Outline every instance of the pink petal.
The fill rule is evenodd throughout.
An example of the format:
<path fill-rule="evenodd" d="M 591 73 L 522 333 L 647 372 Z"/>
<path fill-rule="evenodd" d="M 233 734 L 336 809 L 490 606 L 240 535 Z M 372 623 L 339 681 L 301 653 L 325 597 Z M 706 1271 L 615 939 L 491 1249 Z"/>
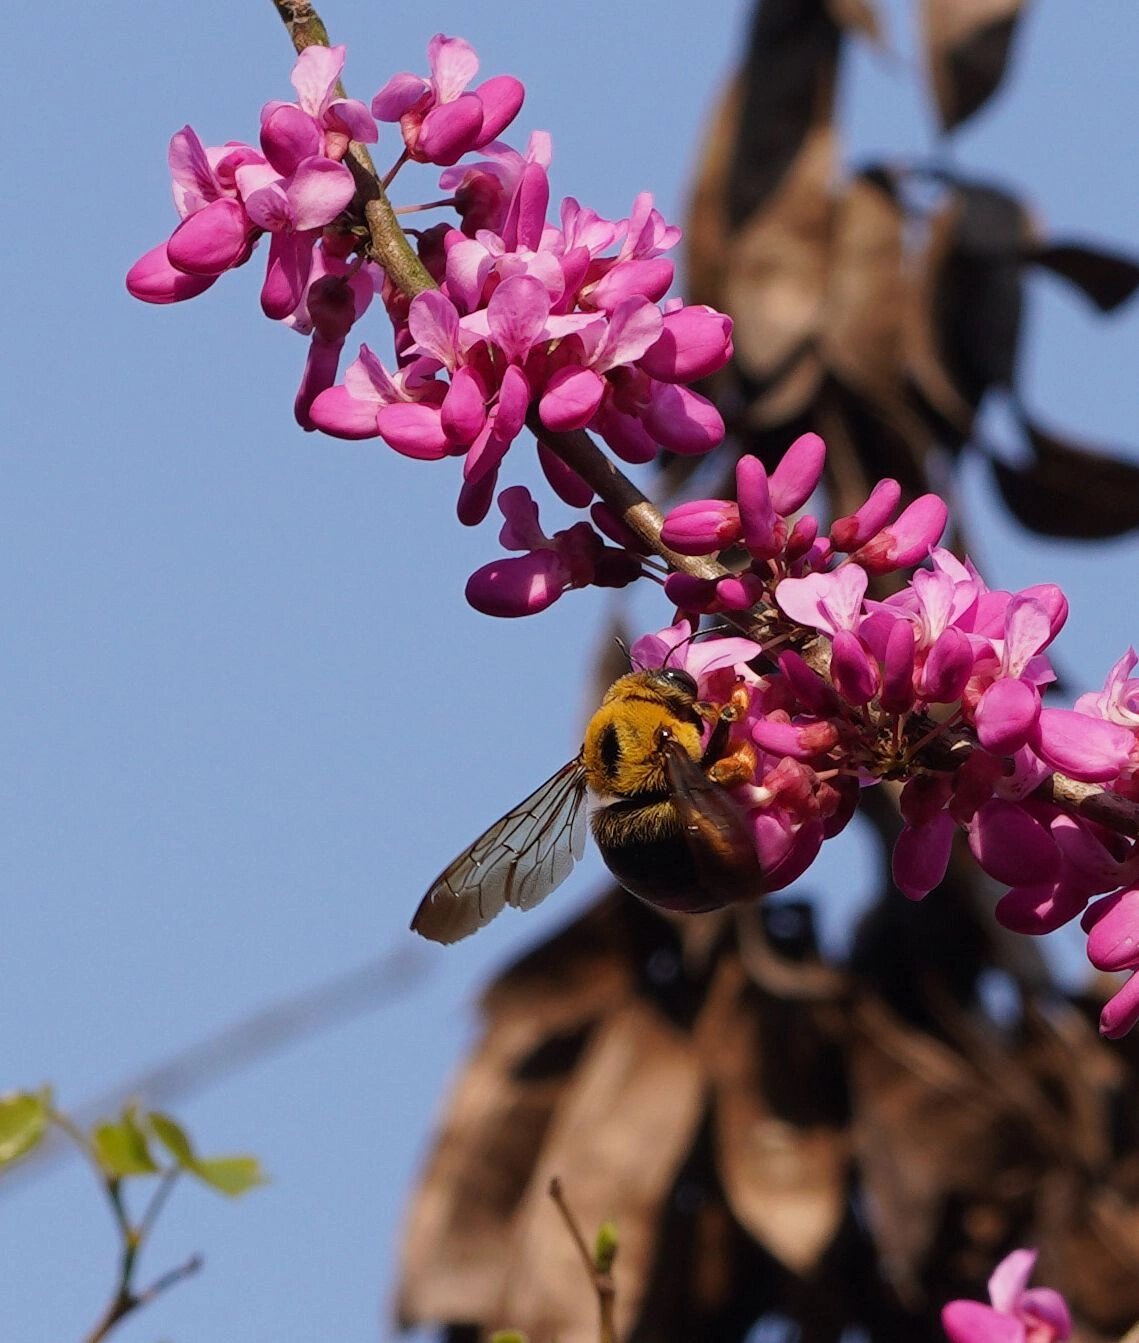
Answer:
<path fill-rule="evenodd" d="M 486 419 L 486 411 L 481 381 L 472 368 L 464 366 L 456 371 L 442 404 L 442 426 L 450 443 L 457 445 L 470 445 L 483 429 Z"/>
<path fill-rule="evenodd" d="M 1012 1315 L 1015 1311 L 1032 1275 L 1037 1258 L 1037 1251 L 1028 1249 L 1017 1249 L 1008 1254 L 995 1268 L 989 1279 L 988 1288 L 991 1304 L 999 1312 Z"/>
<path fill-rule="evenodd" d="M 761 717 L 752 722 L 750 730 L 753 741 L 766 753 L 778 757 L 789 757 L 803 761 L 811 760 L 833 748 L 837 741 L 837 731 L 831 723 L 799 725 L 782 722 L 774 718 Z"/>
<path fill-rule="evenodd" d="M 912 502 L 893 523 L 873 537 L 853 555 L 853 559 L 875 575 L 920 563 L 942 536 L 948 517 L 948 506 L 937 495 L 927 494 Z"/>
<path fill-rule="evenodd" d="M 1139 974 L 1132 974 L 1126 982 L 1108 1002 L 1101 1011 L 1100 1022 L 1100 1031 L 1107 1039 L 1117 1039 L 1128 1033 L 1139 1019 Z"/>
<path fill-rule="evenodd" d="M 564 564 L 557 552 L 550 549 L 541 549 L 522 556 L 501 559 L 487 564 L 471 575 L 466 586 L 466 598 L 470 605 L 484 614 L 500 617 L 519 617 L 538 613 L 553 604 L 566 590 L 567 578 Z"/>
<path fill-rule="evenodd" d="M 525 89 L 522 82 L 510 75 L 494 76 L 483 82 L 477 90 L 477 95 L 483 105 L 483 119 L 482 130 L 475 147 L 481 149 L 497 138 L 519 113 L 525 97 Z"/>
<path fill-rule="evenodd" d="M 451 446 L 442 427 L 440 411 L 438 407 L 417 403 L 396 403 L 379 408 L 376 421 L 380 434 L 391 448 L 408 457 L 424 460 L 438 460 L 449 454 Z"/>
<path fill-rule="evenodd" d="M 779 553 L 781 546 L 779 520 L 771 502 L 769 477 L 760 459 L 750 455 L 743 455 L 736 466 L 736 490 L 738 502 L 738 514 L 744 541 L 752 555 L 762 558 L 770 558 Z"/>
<path fill-rule="evenodd" d="M 1050 1343 L 1071 1338 L 1072 1322 L 1066 1302 L 1059 1292 L 1049 1288 L 1031 1288 L 1022 1295 L 1019 1308 L 1021 1316 L 1030 1326 L 1036 1322 L 1037 1332 L 1029 1335 L 1035 1343 Z"/>
<path fill-rule="evenodd" d="M 894 882 L 907 898 L 913 900 L 921 899 L 940 884 L 947 870 L 956 827 L 948 812 L 942 811 L 934 815 L 927 823 L 920 825 L 908 825 L 903 828 L 895 844 L 892 857 L 892 871 Z"/>
<path fill-rule="evenodd" d="M 309 343 L 309 350 L 301 381 L 294 402 L 294 417 L 302 428 L 309 430 L 319 427 L 311 417 L 311 408 L 316 397 L 332 388 L 337 374 L 340 354 L 344 343 L 343 339 L 330 341 L 315 333 Z"/>
<path fill-rule="evenodd" d="M 654 460 L 659 448 L 640 419 L 616 410 L 607 402 L 603 402 L 595 418 L 592 426 L 622 459 L 632 464 L 639 464 Z"/>
<path fill-rule="evenodd" d="M 166 255 L 167 244 L 163 243 L 147 252 L 134 263 L 126 277 L 126 287 L 133 297 L 149 303 L 164 305 L 187 300 L 204 292 L 216 282 L 218 276 L 191 276 L 171 266 Z"/>
<path fill-rule="evenodd" d="M 309 408 L 308 417 L 314 427 L 339 438 L 354 440 L 378 436 L 377 413 L 380 404 L 375 401 L 365 401 L 352 396 L 344 385 L 338 385 L 320 393 Z"/>
<path fill-rule="evenodd" d="M 498 498 L 498 506 L 504 517 L 504 524 L 499 533 L 499 542 L 506 550 L 523 551 L 535 550 L 550 547 L 550 540 L 540 528 L 538 506 L 527 488 L 520 486 L 512 486 L 502 491 Z"/>
<path fill-rule="evenodd" d="M 1016 679 L 1003 678 L 994 682 L 983 692 L 975 710 L 975 721 L 979 740 L 986 749 L 997 755 L 1011 754 L 1025 745 L 1033 731 L 1040 713 L 1040 696 L 1035 687 Z"/>
<path fill-rule="evenodd" d="M 839 709 L 839 702 L 832 688 L 793 650 L 785 650 L 778 657 L 780 669 L 793 691 L 795 698 L 805 711 L 819 717 L 827 717 Z"/>
<path fill-rule="evenodd" d="M 794 440 L 770 475 L 771 501 L 776 512 L 784 517 L 792 514 L 807 501 L 817 486 L 823 471 L 826 449 L 823 439 L 815 433 L 805 433 Z"/>
<path fill-rule="evenodd" d="M 428 58 L 433 84 L 440 102 L 451 102 L 460 96 L 477 73 L 479 66 L 478 58 L 472 46 L 462 38 L 453 38 L 437 33 L 431 39 L 428 45 Z"/>
<path fill-rule="evenodd" d="M 424 352 L 438 359 L 445 367 L 453 369 L 456 361 L 459 324 L 459 314 L 448 297 L 439 290 L 427 290 L 412 298 L 408 313 L 408 328 L 417 346 Z"/>
<path fill-rule="evenodd" d="M 261 293 L 261 306 L 266 316 L 273 320 L 280 320 L 292 313 L 303 298 L 311 268 L 313 247 L 317 238 L 316 232 L 302 234 L 280 232 L 272 234 L 267 269 Z"/>
<path fill-rule="evenodd" d="M 188 124 L 170 139 L 167 158 L 172 177 L 175 203 L 180 215 L 184 218 L 218 197 L 218 186 L 201 141 Z"/>
<path fill-rule="evenodd" d="M 315 117 L 319 116 L 328 97 L 343 70 L 346 48 L 343 44 L 329 47 L 315 44 L 306 48 L 299 54 L 289 79 L 298 95 L 298 100 L 304 111 Z"/>
<path fill-rule="evenodd" d="M 666 578 L 664 584 L 664 592 L 669 601 L 681 611 L 691 613 L 719 609 L 716 580 L 699 578 L 682 572 L 672 572 Z"/>
<path fill-rule="evenodd" d="M 465 526 L 477 525 L 487 516 L 497 483 L 497 471 L 490 471 L 477 480 L 464 482 L 461 488 L 456 509 L 458 519 Z"/>
<path fill-rule="evenodd" d="M 835 550 L 842 552 L 854 551 L 882 529 L 893 515 L 901 499 L 901 485 L 895 480 L 886 477 L 876 485 L 864 503 L 856 512 L 834 521 L 830 530 L 830 536 Z"/>
<path fill-rule="evenodd" d="M 831 668 L 832 680 L 840 695 L 850 704 L 859 705 L 867 703 L 878 691 L 878 675 L 865 649 L 855 634 L 846 629 L 839 628 L 833 636 Z"/>
<path fill-rule="evenodd" d="M 694 455 L 706 452 L 722 442 L 725 431 L 723 421 L 718 411 L 710 401 L 685 387 L 656 383 L 648 411 L 644 418 L 645 426 L 654 439 L 664 447 L 681 455 Z"/>
<path fill-rule="evenodd" d="M 216 277 L 237 262 L 246 251 L 251 223 L 239 201 L 222 197 L 184 220 L 174 231 L 167 246 L 167 260 L 177 269 L 191 275 Z"/>
<path fill-rule="evenodd" d="M 1060 868 L 1060 851 L 1050 832 L 1018 804 L 1001 799 L 993 799 L 979 807 L 967 828 L 970 847 L 981 868 L 996 879 L 1010 885 L 1037 885 L 1055 880 Z"/>
<path fill-rule="evenodd" d="M 572 507 L 583 508 L 589 505 L 594 496 L 593 488 L 571 468 L 547 445 L 538 441 L 538 458 L 544 474 L 551 487 L 560 499 Z M 612 533 L 602 528 L 606 535 L 612 537 Z M 620 543 L 625 545 L 625 537 L 620 537 Z"/>
<path fill-rule="evenodd" d="M 1079 916 L 1087 901 L 1086 891 L 1062 882 L 1036 885 L 1014 886 L 998 902 L 994 911 L 997 921 L 1012 932 L 1036 936 L 1052 932 Z"/>
<path fill-rule="evenodd" d="M 741 537 L 739 509 L 733 502 L 718 500 L 693 500 L 675 507 L 665 518 L 661 533 L 662 541 L 678 553 L 688 555 L 709 555 L 732 545 Z"/>
<path fill-rule="evenodd" d="M 655 303 L 665 296 L 673 281 L 675 268 L 672 262 L 664 258 L 653 258 L 641 260 L 623 261 L 612 267 L 588 292 L 589 305 L 611 313 L 625 299 L 635 296 L 642 296 Z"/>
<path fill-rule="evenodd" d="M 562 368 L 551 378 L 539 403 L 539 414 L 543 424 L 552 431 L 565 432 L 582 428 L 590 422 L 604 394 L 605 382 L 594 370 L 571 365 Z"/>
<path fill-rule="evenodd" d="M 441 103 L 432 109 L 423 120 L 416 145 L 416 156 L 440 166 L 450 166 L 477 144 L 482 126 L 483 110 L 481 101 L 474 94 L 464 94 L 454 101 Z"/>
<path fill-rule="evenodd" d="M 1139 889 L 1131 888 L 1117 892 L 1096 904 L 1088 913 L 1094 915 L 1087 943 L 1087 958 L 1099 969 L 1106 971 L 1116 971 L 1133 968 L 1139 963 Z"/>
<path fill-rule="evenodd" d="M 913 676 L 915 663 L 915 643 L 913 626 L 908 619 L 901 618 L 893 621 L 888 634 L 884 656 L 881 663 L 882 683 L 880 694 L 881 706 L 889 713 L 902 713 L 908 711 L 914 704 Z"/>
<path fill-rule="evenodd" d="M 406 71 L 393 76 L 372 99 L 371 108 L 372 115 L 380 121 L 398 122 L 405 113 L 412 109 L 420 99 L 431 91 L 427 80 Z"/>
<path fill-rule="evenodd" d="M 286 187 L 286 193 L 292 209 L 294 227 L 299 231 L 318 228 L 332 222 L 349 204 L 355 193 L 354 181 L 348 167 L 324 158 L 309 158 L 300 163 Z"/>
<path fill-rule="evenodd" d="M 1118 777 L 1126 765 L 1135 742 L 1133 734 L 1121 726 L 1069 710 L 1044 708 L 1041 712 L 1029 741 L 1033 751 L 1051 767 L 1079 780 L 1090 782 L 1107 782 Z"/>
<path fill-rule="evenodd" d="M 622 364 L 630 364 L 639 359 L 657 338 L 661 330 L 662 320 L 659 307 L 638 296 L 625 300 L 617 306 L 609 320 L 602 345 L 593 364 L 600 374 Z"/>
<path fill-rule="evenodd" d="M 644 353 L 640 360 L 641 367 L 653 377 L 664 382 L 690 382 L 708 376 L 723 366 L 732 355 L 732 319 L 705 305 L 694 305 L 666 314 L 659 337 Z"/>
<path fill-rule="evenodd" d="M 378 132 L 375 122 L 364 104 L 357 99 L 334 99 L 329 105 L 325 115 L 325 124 L 342 132 L 351 139 L 363 143 L 375 143 L 378 139 Z"/>
<path fill-rule="evenodd" d="M 1004 648 L 1002 662 L 1007 675 L 1017 677 L 1022 675 L 1030 660 L 1051 640 L 1051 622 L 1049 614 L 1043 603 L 1018 592 L 1010 599 L 1005 612 Z"/>
<path fill-rule="evenodd" d="M 292 104 L 280 102 L 262 122 L 260 137 L 261 148 L 273 169 L 286 178 L 292 174 L 304 159 L 321 154 L 323 150 L 323 134 L 312 116 Z"/>
<path fill-rule="evenodd" d="M 949 1302 L 942 1310 L 941 1321 L 950 1343 L 1025 1343 L 1025 1330 L 1023 1324 L 1014 1318 L 1000 1313 L 979 1302 L 963 1300 Z"/>
<path fill-rule="evenodd" d="M 502 229 L 503 240 L 509 249 L 524 248 L 535 250 L 539 247 L 545 226 L 550 190 L 548 176 L 543 166 L 536 162 L 528 162 L 524 167 L 515 188 Z"/>
<path fill-rule="evenodd" d="M 550 300 L 545 286 L 534 277 L 521 275 L 503 281 L 494 292 L 487 307 L 488 319 L 491 337 L 511 363 L 524 361 L 532 345 L 538 338 L 549 314 Z"/>
<path fill-rule="evenodd" d="M 931 703 L 952 704 L 960 698 L 973 670 L 973 650 L 967 636 L 956 627 L 949 627 L 937 638 L 926 659 L 921 678 L 922 698 Z"/>

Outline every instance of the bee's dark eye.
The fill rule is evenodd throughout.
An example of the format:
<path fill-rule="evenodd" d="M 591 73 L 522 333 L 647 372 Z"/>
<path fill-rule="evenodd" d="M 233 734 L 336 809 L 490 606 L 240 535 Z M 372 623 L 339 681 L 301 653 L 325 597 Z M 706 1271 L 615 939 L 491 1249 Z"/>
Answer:
<path fill-rule="evenodd" d="M 660 668 L 657 673 L 658 677 L 672 686 L 689 694 L 695 699 L 698 693 L 697 683 L 690 674 L 679 668 Z"/>

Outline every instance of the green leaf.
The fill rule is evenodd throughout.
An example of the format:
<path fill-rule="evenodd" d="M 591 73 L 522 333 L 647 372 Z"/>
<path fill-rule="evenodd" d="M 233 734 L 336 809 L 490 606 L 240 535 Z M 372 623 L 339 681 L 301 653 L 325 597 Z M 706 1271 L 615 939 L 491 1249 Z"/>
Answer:
<path fill-rule="evenodd" d="M 49 1119 L 47 1093 L 25 1092 L 9 1092 L 0 1098 L 0 1166 L 16 1161 L 35 1147 L 43 1137 Z"/>
<path fill-rule="evenodd" d="M 213 1189 L 230 1197 L 238 1197 L 254 1187 L 266 1183 L 266 1177 L 256 1157 L 240 1155 L 199 1159 L 188 1169 Z"/>
<path fill-rule="evenodd" d="M 161 1169 L 151 1153 L 147 1137 L 138 1124 L 135 1107 L 126 1108 L 119 1122 L 104 1122 L 94 1127 L 91 1136 L 94 1151 L 100 1163 L 112 1176 L 119 1177 L 157 1174 Z"/>
<path fill-rule="evenodd" d="M 190 1138 L 185 1131 L 174 1119 L 160 1112 L 150 1112 L 147 1117 L 147 1121 L 156 1138 L 161 1142 L 180 1167 L 191 1171 L 196 1163 L 196 1158 Z"/>
<path fill-rule="evenodd" d="M 218 1192 L 234 1198 L 267 1181 L 256 1157 L 243 1155 L 202 1158 L 197 1156 L 190 1138 L 179 1124 L 167 1115 L 153 1111 L 148 1117 L 149 1124 L 156 1137 L 168 1150 L 180 1168 L 193 1175 Z"/>
<path fill-rule="evenodd" d="M 510 1330 L 496 1331 L 490 1338 L 490 1343 L 528 1343 L 528 1336 L 518 1331 Z"/>

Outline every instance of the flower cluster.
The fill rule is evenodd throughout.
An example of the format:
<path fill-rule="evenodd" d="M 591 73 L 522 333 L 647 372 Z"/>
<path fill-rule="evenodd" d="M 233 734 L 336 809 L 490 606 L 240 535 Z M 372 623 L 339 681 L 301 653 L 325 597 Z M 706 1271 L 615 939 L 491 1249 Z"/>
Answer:
<path fill-rule="evenodd" d="M 822 473 L 823 442 L 809 434 L 796 441 L 770 476 L 757 459 L 743 459 L 737 471 L 738 502 L 705 499 L 681 505 L 667 517 L 662 536 L 673 548 L 691 554 L 722 552 L 731 576 L 708 581 L 670 574 L 665 589 L 691 615 L 763 605 L 770 611 L 755 624 L 770 672 L 747 677 L 749 712 L 732 730 L 760 751 L 754 783 L 737 796 L 757 825 L 757 849 L 773 889 L 811 862 L 823 839 L 846 823 L 859 786 L 885 778 L 905 779 L 900 803 L 905 824 L 892 855 L 895 881 L 912 900 L 926 896 L 945 876 L 954 834 L 961 828 L 981 868 L 1011 888 L 997 905 L 997 919 L 1016 932 L 1044 933 L 1085 913 L 1091 960 L 1103 970 L 1139 969 L 1139 854 L 1134 843 L 1042 797 L 1040 787 L 1054 772 L 1134 798 L 1139 797 L 1139 688 L 1132 651 L 1113 670 L 1103 693 L 1084 696 L 1071 711 L 1042 705 L 1041 690 L 1056 678 L 1045 653 L 1067 618 L 1067 603 L 1059 587 L 1046 583 L 1014 593 L 989 589 L 972 566 L 936 546 L 946 519 L 944 503 L 928 495 L 898 513 L 900 488 L 884 480 L 857 513 L 834 523 L 824 537 L 813 516 L 789 517 L 810 497 Z M 1139 976 L 1133 977 L 1105 1007 L 1101 1027 L 1107 1035 L 1122 1034 L 1139 1019 Z M 913 564 L 928 559 L 902 589 L 882 601 L 867 598 L 870 575 Z M 814 650 L 810 665 L 798 651 L 780 647 L 789 641 Z M 770 847 L 775 830 L 789 844 L 787 852 Z"/>
<path fill-rule="evenodd" d="M 467 42 L 437 34 L 428 47 L 429 77 L 398 73 L 379 90 L 370 106 L 335 96 L 345 48 L 309 47 L 298 58 L 292 76 L 297 102 L 270 102 L 262 109 L 260 148 L 237 142 L 206 149 L 188 126 L 171 141 L 170 162 L 180 223 L 168 241 L 140 258 L 127 277 L 131 294 L 153 303 L 169 303 L 196 296 L 249 258 L 262 233 L 270 233 L 268 265 L 261 296 L 264 312 L 312 339 L 294 410 L 301 425 L 347 439 L 379 437 L 398 452 L 419 459 L 463 458 L 458 515 L 467 525 L 481 521 L 491 508 L 504 455 L 526 425 L 537 436 L 539 460 L 556 495 L 573 508 L 588 507 L 594 492 L 556 453 L 556 435 L 588 427 L 628 463 L 646 463 L 661 451 L 701 454 L 722 441 L 724 425 L 713 404 L 684 385 L 719 369 L 731 355 L 731 320 L 716 311 L 665 299 L 675 274 L 667 254 L 681 238 L 642 193 L 625 219 L 608 220 L 569 197 L 550 223 L 549 136 L 537 132 L 522 153 L 497 140 L 523 105 L 524 86 L 512 76 L 496 76 L 471 89 L 479 61 Z M 419 258 L 437 286 L 408 299 L 367 255 L 367 233 L 353 175 L 344 161 L 350 142 L 373 143 L 379 138 L 374 120 L 398 123 L 404 146 L 385 183 L 409 160 L 443 166 L 441 183 L 458 218 L 417 234 Z M 570 587 L 617 581 L 640 570 L 628 555 L 616 560 L 597 519 L 576 523 L 549 541 L 534 527 L 506 531 L 527 536 L 524 559 L 505 560 L 473 576 L 468 591 L 480 609 L 511 616 L 537 611 Z M 391 371 L 366 344 L 337 381 L 347 335 L 378 293 L 394 328 L 395 365 Z M 535 585 L 519 582 L 524 571 L 538 576 Z"/>
<path fill-rule="evenodd" d="M 942 1324 L 950 1343 L 1063 1343 L 1071 1337 L 1072 1323 L 1067 1305 L 1060 1293 L 1051 1288 L 1028 1288 L 1037 1257 L 1036 1250 L 1020 1249 L 1012 1252 L 996 1267 L 988 1282 L 990 1305 L 966 1299 L 953 1300 L 942 1311 Z"/>

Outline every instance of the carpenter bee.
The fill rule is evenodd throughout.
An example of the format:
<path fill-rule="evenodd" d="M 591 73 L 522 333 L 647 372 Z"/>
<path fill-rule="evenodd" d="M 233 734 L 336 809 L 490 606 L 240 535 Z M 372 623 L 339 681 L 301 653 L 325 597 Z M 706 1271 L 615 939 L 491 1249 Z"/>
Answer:
<path fill-rule="evenodd" d="M 603 860 L 624 889 L 659 908 L 680 912 L 707 911 L 762 892 L 762 873 L 746 819 L 725 789 L 751 779 L 756 755 L 748 742 L 729 750 L 730 724 L 739 718 L 747 697 L 719 706 L 699 701 L 696 680 L 684 669 L 665 667 L 629 672 L 612 685 L 589 723 L 580 753 L 492 826 L 444 869 L 423 897 L 410 927 L 430 940 L 450 944 L 480 929 L 506 906 L 532 909 L 565 879 L 584 850 L 587 796 L 595 799 L 590 823 Z M 714 725 L 706 746 L 702 740 L 707 723 Z"/>

